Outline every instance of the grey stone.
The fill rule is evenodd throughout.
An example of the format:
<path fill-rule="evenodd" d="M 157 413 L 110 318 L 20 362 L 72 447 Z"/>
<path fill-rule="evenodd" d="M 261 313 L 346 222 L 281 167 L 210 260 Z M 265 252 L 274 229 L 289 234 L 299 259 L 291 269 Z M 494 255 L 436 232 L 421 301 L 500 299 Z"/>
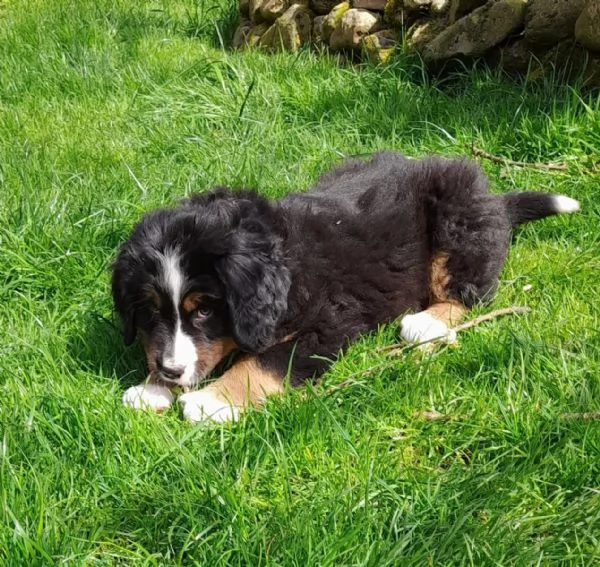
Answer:
<path fill-rule="evenodd" d="M 299 4 L 294 4 L 282 15 L 275 22 L 264 34 L 260 39 L 259 46 L 272 51 L 288 50 L 294 51 L 310 40 L 312 21 L 312 15 L 309 9 L 305 5 Z"/>
<path fill-rule="evenodd" d="M 359 48 L 364 37 L 379 30 L 381 23 L 381 18 L 373 13 L 366 10 L 352 9 L 348 9 L 342 16 L 338 24 L 331 35 L 329 42 L 330 46 L 333 50 L 350 49 L 354 49 Z"/>
<path fill-rule="evenodd" d="M 250 19 L 253 24 L 259 24 L 264 21 L 260 13 L 260 9 L 261 5 L 264 0 L 248 0 L 248 10 Z"/>
<path fill-rule="evenodd" d="M 258 45 L 261 38 L 264 34 L 269 28 L 269 24 L 264 23 L 260 23 L 252 26 L 247 35 L 245 39 L 246 46 L 250 47 L 254 47 Z"/>
<path fill-rule="evenodd" d="M 409 29 L 408 29 L 405 36 L 407 45 L 410 49 L 420 52 L 422 52 L 424 48 L 446 28 L 446 22 L 438 19 L 428 19 L 417 20 Z"/>
<path fill-rule="evenodd" d="M 252 28 L 252 23 L 248 20 L 243 20 L 238 27 L 235 32 L 232 41 L 232 47 L 235 49 L 239 49 L 248 46 L 248 39 L 250 32 Z"/>
<path fill-rule="evenodd" d="M 477 9 L 448 27 L 428 44 L 423 51 L 423 57 L 429 63 L 438 62 L 457 56 L 465 56 L 470 57 L 482 55 L 491 48 L 497 45 L 522 26 L 525 13 L 526 0 L 496 0 Z"/>
<path fill-rule="evenodd" d="M 597 0 L 589 0 L 586 6 L 577 20 L 575 26 L 575 39 L 590 50 L 600 52 L 600 2 Z"/>
<path fill-rule="evenodd" d="M 437 15 L 445 13 L 449 9 L 451 4 L 451 0 L 431 0 L 431 4 L 430 9 L 432 14 Z"/>
<path fill-rule="evenodd" d="M 322 38 L 323 42 L 329 44 L 331 36 L 334 30 L 338 25 L 344 13 L 350 9 L 349 2 L 343 2 L 338 4 L 337 4 L 325 18 L 322 28 Z"/>
<path fill-rule="evenodd" d="M 290 0 L 262 0 L 259 7 L 260 16 L 264 21 L 273 22 L 279 17 L 284 14 L 290 5 Z"/>
<path fill-rule="evenodd" d="M 407 8 L 404 3 L 404 0 L 387 0 L 384 12 L 384 19 L 388 24 L 398 28 L 406 28 L 426 13 L 429 7 L 429 4 L 423 5 L 421 7 L 415 8 L 416 5 L 411 5 L 411 8 Z"/>
<path fill-rule="evenodd" d="M 365 36 L 362 41 L 362 50 L 365 58 L 376 64 L 387 64 L 395 52 L 397 43 L 397 31 L 386 29 Z"/>
<path fill-rule="evenodd" d="M 351 8 L 364 9 L 383 12 L 386 6 L 387 0 L 351 0 L 350 4 Z"/>
<path fill-rule="evenodd" d="M 334 7 L 340 3 L 339 0 L 310 0 L 309 8 L 316 14 L 319 15 L 326 15 L 331 12 Z"/>
<path fill-rule="evenodd" d="M 317 45 L 325 43 L 323 36 L 323 27 L 326 16 L 320 15 L 321 16 L 316 16 L 313 20 L 311 40 L 313 44 Z"/>
<path fill-rule="evenodd" d="M 451 4 L 449 12 L 449 19 L 452 24 L 457 20 L 461 18 L 465 15 L 478 8 L 486 4 L 487 0 L 451 0 Z"/>
<path fill-rule="evenodd" d="M 412 12 L 417 11 L 417 12 L 424 11 L 428 11 L 431 5 L 432 0 L 403 0 L 403 5 L 404 9 L 408 12 Z"/>
<path fill-rule="evenodd" d="M 585 7 L 586 0 L 530 0 L 525 21 L 525 38 L 532 47 L 545 46 L 552 46 L 563 40 L 574 36 L 575 23 Z"/>

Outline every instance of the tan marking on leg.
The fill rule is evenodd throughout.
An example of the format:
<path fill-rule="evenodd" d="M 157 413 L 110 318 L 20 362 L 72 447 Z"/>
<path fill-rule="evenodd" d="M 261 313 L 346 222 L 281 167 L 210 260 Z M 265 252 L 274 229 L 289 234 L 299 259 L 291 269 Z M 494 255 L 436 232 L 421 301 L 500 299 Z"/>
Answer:
<path fill-rule="evenodd" d="M 232 338 L 223 338 L 220 339 L 196 345 L 197 358 L 196 369 L 199 375 L 203 377 L 207 376 L 221 361 L 239 347 Z"/>
<path fill-rule="evenodd" d="M 202 390 L 204 392 L 210 392 L 234 406 L 239 407 L 258 406 L 262 404 L 268 396 L 283 393 L 284 389 L 284 383 L 283 378 L 262 368 L 256 359 L 252 357 L 244 357 L 235 364 L 219 378 Z"/>
<path fill-rule="evenodd" d="M 450 298 L 448 294 L 448 285 L 451 279 L 447 267 L 447 263 L 449 258 L 449 254 L 445 252 L 438 252 L 433 257 L 430 265 L 429 276 L 430 294 L 431 302 L 429 307 L 425 311 L 438 320 L 444 323 L 450 328 L 460 322 L 467 310 L 460 302 Z"/>
<path fill-rule="evenodd" d="M 438 252 L 433 257 L 429 269 L 429 282 L 431 303 L 445 302 L 448 298 L 447 287 L 450 280 L 450 276 L 447 269 L 447 262 L 449 258 L 448 254 L 444 252 Z"/>
<path fill-rule="evenodd" d="M 432 304 L 424 311 L 436 319 L 446 324 L 450 328 L 460 323 L 468 308 L 458 302 L 449 301 L 445 301 Z"/>

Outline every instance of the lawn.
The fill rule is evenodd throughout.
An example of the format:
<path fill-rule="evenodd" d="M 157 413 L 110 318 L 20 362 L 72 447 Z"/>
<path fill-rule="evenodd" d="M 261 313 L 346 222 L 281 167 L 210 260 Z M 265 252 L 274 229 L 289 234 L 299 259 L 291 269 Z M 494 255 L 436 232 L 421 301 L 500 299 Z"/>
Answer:
<path fill-rule="evenodd" d="M 0 0 L 0 564 L 5 565 L 373 565 L 591 565 L 600 562 L 600 421 L 563 418 L 565 413 L 600 411 L 600 105 L 598 99 L 560 81 L 560 75 L 518 85 L 482 67 L 436 81 L 426 76 L 416 60 L 403 56 L 387 68 L 345 66 L 307 51 L 296 54 L 233 53 L 224 48 L 235 13 L 235 0 L 110 1 L 58 0 Z M 526 187 L 564 193 L 581 200 L 582 214 L 539 221 L 518 231 L 493 307 L 528 305 L 530 314 L 498 319 L 461 334 L 458 348 L 441 348 L 429 356 L 384 357 L 376 347 L 397 341 L 397 329 L 389 325 L 353 346 L 316 388 L 288 395 L 232 425 L 190 426 L 173 410 L 162 416 L 131 412 L 121 406 L 122 391 L 145 376 L 140 348 L 124 348 L 109 296 L 109 270 L 116 249 L 143 212 L 216 184 L 253 187 L 273 197 L 304 188 L 344 156 L 395 148 L 415 157 L 434 152 L 468 156 L 471 144 L 514 160 L 568 163 L 568 171 L 547 171 L 482 162 L 497 193 Z M 436 410 L 444 419 L 430 420 L 423 413 Z M 346 388 L 331 387 L 351 377 Z"/>

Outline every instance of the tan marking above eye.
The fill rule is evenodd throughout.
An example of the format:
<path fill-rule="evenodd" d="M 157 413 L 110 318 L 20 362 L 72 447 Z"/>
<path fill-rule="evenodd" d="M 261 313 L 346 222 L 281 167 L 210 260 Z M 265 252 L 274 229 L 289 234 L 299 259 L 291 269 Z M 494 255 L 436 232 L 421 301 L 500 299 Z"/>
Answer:
<path fill-rule="evenodd" d="M 198 292 L 192 292 L 185 296 L 182 303 L 182 306 L 185 312 L 191 313 L 195 310 L 201 305 L 202 301 L 202 294 Z"/>
<path fill-rule="evenodd" d="M 148 286 L 145 291 L 147 299 L 151 302 L 153 306 L 159 309 L 161 306 L 162 301 L 160 296 L 156 289 L 152 286 Z"/>

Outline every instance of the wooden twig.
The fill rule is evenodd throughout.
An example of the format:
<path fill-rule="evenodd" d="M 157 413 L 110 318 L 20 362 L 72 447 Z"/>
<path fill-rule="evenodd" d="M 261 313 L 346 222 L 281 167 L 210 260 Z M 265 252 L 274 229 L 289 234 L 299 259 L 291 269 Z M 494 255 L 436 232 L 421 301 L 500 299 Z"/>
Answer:
<path fill-rule="evenodd" d="M 479 325 L 482 323 L 502 316 L 518 314 L 523 314 L 529 312 L 530 308 L 522 306 L 513 306 L 511 307 L 498 309 L 477 317 L 473 319 L 451 328 L 457 333 Z M 391 345 L 387 345 L 376 349 L 376 352 L 386 352 L 389 354 L 394 354 L 400 351 L 410 350 L 427 344 L 444 341 L 446 337 L 440 337 L 416 343 L 404 345 L 396 343 Z"/>
<path fill-rule="evenodd" d="M 454 327 L 453 330 L 458 333 L 459 332 L 470 328 L 492 319 L 506 315 L 523 314 L 530 312 L 530 308 L 523 306 L 513 306 L 511 307 L 498 309 L 477 317 L 459 325 Z"/>
<path fill-rule="evenodd" d="M 526 313 L 530 311 L 529 307 L 519 306 L 513 306 L 492 311 L 452 328 L 457 333 L 476 326 L 482 323 L 501 316 Z M 351 374 L 344 380 L 327 388 L 324 394 L 327 395 L 357 383 L 355 379 L 370 374 L 375 371 L 383 369 L 386 365 L 386 361 L 369 367 L 363 370 Z M 399 353 L 414 349 L 423 345 L 444 341 L 445 337 L 440 337 L 429 340 L 411 344 L 393 344 L 378 348 L 375 352 L 385 353 L 386 357 L 390 357 Z"/>
<path fill-rule="evenodd" d="M 568 164 L 564 163 L 546 163 L 530 162 L 516 161 L 503 157 L 494 155 L 474 146 L 471 146 L 472 155 L 486 159 L 490 161 L 504 165 L 550 171 L 568 171 Z"/>
<path fill-rule="evenodd" d="M 560 415 L 560 419 L 565 420 L 573 420 L 596 421 L 600 421 L 600 411 L 593 412 L 573 413 L 566 413 Z"/>

